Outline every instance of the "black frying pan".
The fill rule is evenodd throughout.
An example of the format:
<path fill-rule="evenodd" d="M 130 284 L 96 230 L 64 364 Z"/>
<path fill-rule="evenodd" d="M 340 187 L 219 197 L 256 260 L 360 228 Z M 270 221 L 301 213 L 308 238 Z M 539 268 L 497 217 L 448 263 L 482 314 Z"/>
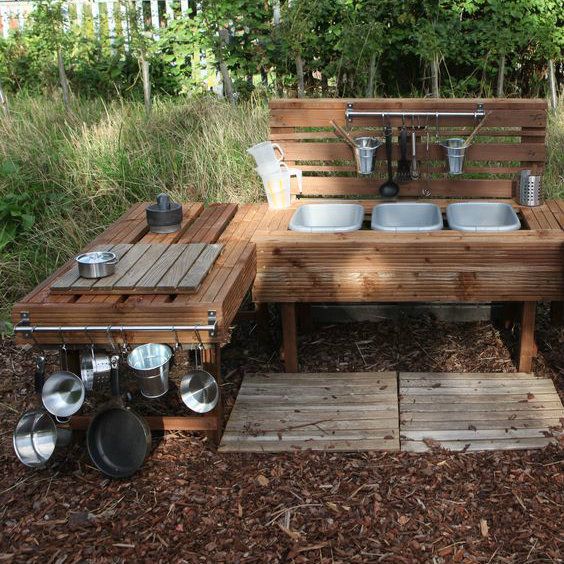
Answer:
<path fill-rule="evenodd" d="M 117 357 L 113 357 L 111 365 L 111 385 L 113 400 L 93 417 L 87 431 L 87 447 L 90 458 L 97 468 L 106 475 L 113 478 L 122 478 L 131 476 L 141 467 L 150 449 L 151 443 L 151 435 L 150 430 L 144 418 L 123 406 L 120 395 L 120 388 L 117 367 Z"/>

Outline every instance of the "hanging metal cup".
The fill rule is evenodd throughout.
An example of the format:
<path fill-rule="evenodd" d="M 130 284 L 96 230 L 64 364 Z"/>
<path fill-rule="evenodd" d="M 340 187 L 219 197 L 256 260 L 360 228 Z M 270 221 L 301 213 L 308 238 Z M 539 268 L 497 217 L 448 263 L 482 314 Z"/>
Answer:
<path fill-rule="evenodd" d="M 463 173 L 463 169 L 465 153 L 467 146 L 465 140 L 461 138 L 450 138 L 439 144 L 445 149 L 446 158 L 447 156 L 448 172 L 451 175 L 458 175 Z"/>
<path fill-rule="evenodd" d="M 368 175 L 374 172 L 375 159 L 377 150 L 383 143 L 381 140 L 375 137 L 356 137 L 354 140 L 355 144 L 354 153 L 357 170 L 358 173 L 362 175 Z"/>

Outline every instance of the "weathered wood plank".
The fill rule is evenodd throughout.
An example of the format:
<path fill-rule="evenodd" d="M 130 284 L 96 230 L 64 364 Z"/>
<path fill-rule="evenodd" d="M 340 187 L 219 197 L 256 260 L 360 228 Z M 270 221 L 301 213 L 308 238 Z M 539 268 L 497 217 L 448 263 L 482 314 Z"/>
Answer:
<path fill-rule="evenodd" d="M 206 248 L 206 244 L 202 243 L 194 243 L 187 246 L 183 252 L 160 280 L 156 286 L 161 289 L 174 291 L 180 281 L 188 271 L 202 252 Z"/>

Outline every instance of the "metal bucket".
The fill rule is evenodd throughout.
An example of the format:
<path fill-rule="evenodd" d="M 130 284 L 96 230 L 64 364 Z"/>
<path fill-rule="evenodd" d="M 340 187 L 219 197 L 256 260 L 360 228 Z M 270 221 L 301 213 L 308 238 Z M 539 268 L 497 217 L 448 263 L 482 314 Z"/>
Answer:
<path fill-rule="evenodd" d="M 32 410 L 26 412 L 20 417 L 13 434 L 13 447 L 16 455 L 23 464 L 30 467 L 41 467 L 49 461 L 57 448 L 67 446 L 70 442 L 72 435 L 71 429 L 59 429 L 50 415 L 45 410 Z"/>
<path fill-rule="evenodd" d="M 87 391 L 97 390 L 109 384 L 111 368 L 110 357 L 107 353 L 97 352 L 93 348 L 82 353 L 80 360 L 80 374 L 86 390 Z"/>
<path fill-rule="evenodd" d="M 465 145 L 465 140 L 461 138 L 451 138 L 440 144 L 445 150 L 448 166 L 448 172 L 452 175 L 458 175 L 463 173 L 463 169 L 466 146 Z"/>
<path fill-rule="evenodd" d="M 523 170 L 520 174 L 519 184 L 518 199 L 519 204 L 532 207 L 541 205 L 543 203 L 542 184 L 542 176 L 538 175 L 532 175 L 530 170 Z"/>
<path fill-rule="evenodd" d="M 183 403 L 190 409 L 198 413 L 207 413 L 215 408 L 219 400 L 219 387 L 214 377 L 209 373 L 203 370 L 194 370 L 181 379 L 180 393 Z"/>
<path fill-rule="evenodd" d="M 80 377 L 73 373 L 68 371 L 59 371 L 48 377 L 42 389 L 42 401 L 44 406 L 48 412 L 59 418 L 67 418 L 79 411 L 83 404 L 85 397 L 85 387 Z"/>
<path fill-rule="evenodd" d="M 368 175 L 373 173 L 374 171 L 375 158 L 377 150 L 383 143 L 382 141 L 375 137 L 358 137 L 354 139 L 356 147 L 355 147 L 354 152 L 355 160 L 358 173 L 362 175 Z"/>
<path fill-rule="evenodd" d="M 168 377 L 170 362 L 172 355 L 172 349 L 166 345 L 150 343 L 136 347 L 127 357 L 128 366 L 135 372 L 141 391 L 142 395 L 148 398 L 157 398 L 165 394 L 169 389 Z"/>

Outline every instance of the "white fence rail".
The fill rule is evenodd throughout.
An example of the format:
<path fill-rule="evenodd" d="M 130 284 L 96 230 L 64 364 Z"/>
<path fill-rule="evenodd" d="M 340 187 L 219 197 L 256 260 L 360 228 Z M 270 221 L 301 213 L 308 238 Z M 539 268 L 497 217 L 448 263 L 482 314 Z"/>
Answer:
<path fill-rule="evenodd" d="M 128 29 L 126 13 L 126 3 L 114 0 L 73 0 L 63 3 L 63 14 L 67 27 L 73 24 L 82 25 L 86 18 L 91 18 L 95 32 L 98 36 L 107 33 L 110 43 L 114 42 L 118 33 L 123 35 L 126 47 L 128 43 Z M 129 4 L 141 15 L 139 22 L 143 29 L 152 28 L 157 38 L 159 29 L 166 27 L 169 22 L 180 16 L 188 15 L 191 7 L 188 0 L 182 0 L 178 2 L 171 0 L 130 0 Z M 12 1 L 0 0 L 0 29 L 3 37 L 7 38 L 10 32 L 20 29 L 24 29 L 27 15 L 33 10 L 34 2 L 24 1 Z"/>

